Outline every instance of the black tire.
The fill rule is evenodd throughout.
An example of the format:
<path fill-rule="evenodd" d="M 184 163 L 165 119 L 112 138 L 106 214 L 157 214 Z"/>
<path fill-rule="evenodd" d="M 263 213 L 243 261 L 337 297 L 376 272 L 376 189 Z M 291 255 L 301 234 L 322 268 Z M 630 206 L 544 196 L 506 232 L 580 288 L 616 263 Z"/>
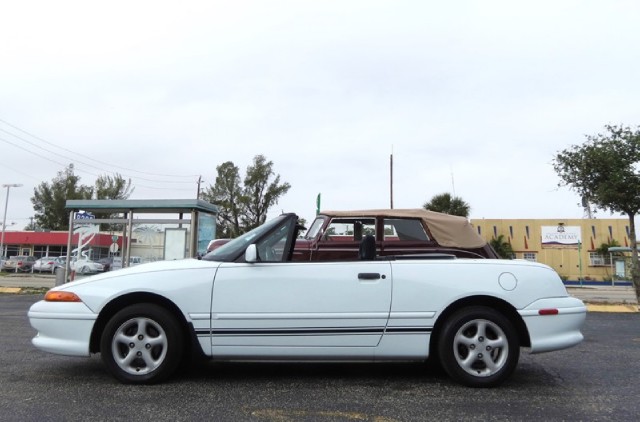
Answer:
<path fill-rule="evenodd" d="M 121 382 L 135 384 L 149 384 L 159 382 L 171 376 L 177 369 L 182 359 L 184 343 L 184 335 L 176 318 L 166 309 L 154 304 L 143 303 L 129 306 L 116 313 L 107 323 L 101 337 L 100 349 L 102 359 L 109 372 Z"/>
<path fill-rule="evenodd" d="M 520 350 L 517 332 L 508 319 L 502 314 L 494 309 L 482 306 L 475 306 L 460 309 L 447 319 L 438 342 L 438 352 L 442 366 L 450 377 L 457 382 L 470 387 L 494 387 L 499 385 L 509 377 L 516 367 L 519 359 Z"/>

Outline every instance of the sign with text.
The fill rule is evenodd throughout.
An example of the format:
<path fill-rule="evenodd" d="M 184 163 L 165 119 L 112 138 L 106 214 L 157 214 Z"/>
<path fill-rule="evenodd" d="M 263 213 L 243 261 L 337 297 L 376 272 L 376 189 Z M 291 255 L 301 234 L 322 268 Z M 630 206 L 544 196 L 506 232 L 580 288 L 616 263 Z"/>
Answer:
<path fill-rule="evenodd" d="M 560 225 L 556 226 L 541 226 L 541 243 L 543 248 L 578 248 L 579 244 L 582 243 L 581 236 L 581 226 L 569 226 Z"/>
<path fill-rule="evenodd" d="M 80 211 L 75 213 L 75 219 L 82 219 L 84 220 L 95 219 L 95 215 L 92 214 L 88 212 L 82 211 Z"/>

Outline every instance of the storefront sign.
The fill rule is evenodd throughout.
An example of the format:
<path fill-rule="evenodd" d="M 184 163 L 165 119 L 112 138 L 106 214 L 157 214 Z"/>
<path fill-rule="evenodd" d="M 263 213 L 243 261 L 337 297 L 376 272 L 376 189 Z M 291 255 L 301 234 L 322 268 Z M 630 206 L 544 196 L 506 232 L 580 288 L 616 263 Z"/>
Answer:
<path fill-rule="evenodd" d="M 582 243 L 581 234 L 581 226 L 569 226 L 559 225 L 557 226 L 541 226 L 542 238 L 541 242 L 543 248 L 559 248 L 564 247 L 577 248 L 580 243 Z"/>

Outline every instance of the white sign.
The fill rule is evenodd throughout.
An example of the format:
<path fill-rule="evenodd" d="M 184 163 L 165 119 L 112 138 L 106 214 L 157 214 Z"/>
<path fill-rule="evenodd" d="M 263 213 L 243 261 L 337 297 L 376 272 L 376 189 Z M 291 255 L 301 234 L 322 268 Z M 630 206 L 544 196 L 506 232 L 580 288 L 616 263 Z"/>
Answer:
<path fill-rule="evenodd" d="M 95 219 L 95 215 L 92 214 L 88 212 L 82 211 L 80 211 L 75 213 L 75 219 Z"/>
<path fill-rule="evenodd" d="M 541 226 L 542 238 L 541 242 L 543 247 L 577 247 L 582 242 L 581 235 L 581 226 L 569 226 L 559 225 L 557 226 Z"/>

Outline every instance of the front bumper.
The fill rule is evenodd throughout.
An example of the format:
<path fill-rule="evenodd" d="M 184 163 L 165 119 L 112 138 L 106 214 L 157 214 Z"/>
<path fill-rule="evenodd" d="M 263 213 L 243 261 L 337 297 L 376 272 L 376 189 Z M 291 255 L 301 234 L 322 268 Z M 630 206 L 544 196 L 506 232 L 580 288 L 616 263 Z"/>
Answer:
<path fill-rule="evenodd" d="M 32 340 L 33 345 L 41 350 L 52 353 L 71 356 L 90 356 L 89 345 L 91 333 L 97 317 L 84 303 L 65 303 L 40 301 L 31 306 L 28 315 L 31 325 L 39 332 Z"/>
<path fill-rule="evenodd" d="M 571 297 L 561 297 L 559 298 L 548 298 L 537 300 L 525 308 L 518 311 L 527 326 L 531 342 L 530 353 L 539 353 L 564 349 L 577 345 L 584 339 L 581 330 L 586 318 L 587 308 L 581 300 Z M 554 310 L 557 309 L 557 314 L 541 315 L 540 310 Z"/>

